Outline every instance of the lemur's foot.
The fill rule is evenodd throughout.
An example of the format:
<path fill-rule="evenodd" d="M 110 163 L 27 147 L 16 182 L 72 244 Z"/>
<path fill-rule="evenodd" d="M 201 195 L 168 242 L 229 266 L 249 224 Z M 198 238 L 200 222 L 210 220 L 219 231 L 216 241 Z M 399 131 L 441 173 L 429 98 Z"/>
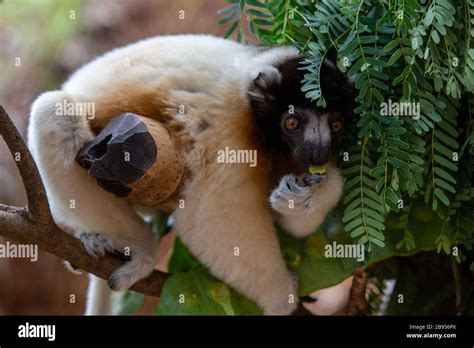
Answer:
<path fill-rule="evenodd" d="M 129 288 L 139 280 L 146 277 L 153 271 L 155 263 L 153 254 L 149 255 L 140 248 L 136 246 L 130 246 L 131 252 L 130 259 L 112 273 L 107 280 L 109 287 L 113 290 L 117 291 Z M 105 256 L 106 253 L 114 255 L 118 257 L 124 255 L 116 251 L 112 242 L 109 238 L 102 234 L 94 232 L 82 232 L 77 235 L 86 249 L 87 253 L 95 257 L 101 256 Z"/>
<path fill-rule="evenodd" d="M 272 208 L 276 211 L 284 215 L 296 215 L 306 211 L 310 210 L 311 201 L 314 194 L 314 189 L 312 185 L 300 186 L 297 181 L 297 178 L 293 175 L 286 175 L 281 180 L 278 187 L 272 191 L 269 199 Z"/>
<path fill-rule="evenodd" d="M 149 257 L 141 255 L 137 255 L 132 252 L 132 256 L 131 261 L 126 262 L 125 264 L 114 271 L 110 276 L 107 281 L 109 286 L 112 290 L 118 291 L 123 290 L 129 288 L 139 280 L 146 277 L 152 273 L 154 269 L 155 262 L 153 257 Z"/>
<path fill-rule="evenodd" d="M 272 287 L 272 291 L 267 293 L 262 305 L 264 311 L 264 315 L 289 315 L 296 310 L 299 300 L 297 293 L 297 281 L 295 277 L 289 273 L 287 275 L 279 280 L 274 278 L 274 283 Z"/>
<path fill-rule="evenodd" d="M 102 234 L 94 232 L 81 232 L 78 236 L 87 252 L 89 254 L 94 257 L 103 256 L 107 253 L 114 253 L 114 248 L 113 244 L 110 239 Z"/>

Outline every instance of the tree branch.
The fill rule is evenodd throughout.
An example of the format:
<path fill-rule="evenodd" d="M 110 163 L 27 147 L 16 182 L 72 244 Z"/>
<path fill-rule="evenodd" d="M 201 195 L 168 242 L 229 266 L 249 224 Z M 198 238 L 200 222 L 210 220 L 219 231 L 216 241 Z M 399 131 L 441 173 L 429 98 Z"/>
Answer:
<path fill-rule="evenodd" d="M 349 296 L 349 300 L 346 309 L 346 315 L 365 315 L 367 311 L 368 306 L 366 298 L 366 292 L 367 282 L 368 278 L 364 268 L 358 268 L 355 272 L 353 277 L 353 281 Z"/>
<path fill-rule="evenodd" d="M 26 188 L 30 188 L 26 190 L 29 207 L 28 208 L 28 218 L 33 219 L 45 219 L 42 223 L 48 224 L 53 220 L 50 213 L 45 190 L 42 184 L 40 176 L 34 161 L 25 143 L 22 139 L 17 129 L 2 106 L 0 104 L 0 132 L 4 139 L 13 157 L 18 160 L 15 161 Z"/>
<path fill-rule="evenodd" d="M 3 137 L 13 157 L 19 159 L 16 163 L 23 181 L 27 195 L 28 206 L 23 208 L 16 207 L 0 204 L 0 235 L 17 243 L 26 244 L 37 244 L 39 249 L 50 253 L 60 258 L 68 261 L 75 266 L 104 279 L 108 278 L 111 273 L 124 262 L 113 256 L 107 255 L 98 259 L 93 257 L 86 252 L 82 244 L 78 239 L 62 230 L 55 224 L 50 211 L 45 189 L 36 165 L 28 148 L 4 108 L 0 104 L 0 133 Z M 155 270 L 150 276 L 139 281 L 130 288 L 133 290 L 151 296 L 159 297 L 164 283 L 169 275 Z M 296 315 L 309 314 L 300 303 Z"/>

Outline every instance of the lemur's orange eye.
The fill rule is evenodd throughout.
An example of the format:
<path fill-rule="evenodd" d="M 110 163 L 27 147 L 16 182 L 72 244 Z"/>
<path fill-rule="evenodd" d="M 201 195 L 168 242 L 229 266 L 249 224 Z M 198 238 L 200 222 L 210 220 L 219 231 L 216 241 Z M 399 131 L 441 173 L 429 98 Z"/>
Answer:
<path fill-rule="evenodd" d="M 341 131 L 343 126 L 343 125 L 342 121 L 338 120 L 335 121 L 331 123 L 331 128 L 334 133 L 337 133 Z"/>
<path fill-rule="evenodd" d="M 297 129 L 299 125 L 299 121 L 294 117 L 290 117 L 285 120 L 285 127 L 289 130 L 295 130 Z"/>

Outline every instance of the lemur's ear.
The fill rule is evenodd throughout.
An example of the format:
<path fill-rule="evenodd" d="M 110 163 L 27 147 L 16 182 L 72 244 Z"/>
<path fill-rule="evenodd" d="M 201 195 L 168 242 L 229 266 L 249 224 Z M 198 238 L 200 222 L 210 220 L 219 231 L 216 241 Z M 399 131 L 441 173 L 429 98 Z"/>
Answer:
<path fill-rule="evenodd" d="M 253 106 L 265 103 L 270 102 L 275 99 L 276 90 L 281 83 L 282 76 L 279 70 L 272 66 L 266 65 L 260 67 L 256 69 L 251 73 L 253 80 L 249 89 L 248 90 L 248 95 Z"/>
<path fill-rule="evenodd" d="M 325 61 L 322 66 L 321 71 L 320 82 L 322 91 L 327 104 L 327 108 L 342 112 L 348 115 L 353 115 L 353 111 L 356 106 L 355 99 L 357 93 L 353 82 L 344 74 L 331 62 Z"/>

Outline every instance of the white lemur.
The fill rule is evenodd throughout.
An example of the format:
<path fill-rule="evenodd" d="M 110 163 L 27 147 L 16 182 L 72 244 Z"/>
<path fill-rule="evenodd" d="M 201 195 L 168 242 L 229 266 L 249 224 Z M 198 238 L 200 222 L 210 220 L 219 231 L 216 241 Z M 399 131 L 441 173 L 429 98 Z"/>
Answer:
<path fill-rule="evenodd" d="M 131 248 L 131 259 L 113 273 L 107 281 L 113 290 L 125 289 L 154 270 L 156 245 L 154 235 L 129 204 L 98 186 L 94 178 L 75 162 L 75 156 L 112 117 L 128 111 L 153 118 L 165 124 L 184 157 L 189 175 L 182 191 L 185 208 L 176 208 L 173 213 L 175 229 L 188 248 L 213 274 L 256 302 L 270 315 L 290 314 L 296 307 L 297 282 L 285 265 L 279 246 L 274 224 L 275 217 L 289 233 L 302 237 L 314 232 L 341 197 L 343 180 L 337 168 L 329 160 L 332 139 L 340 133 L 345 115 L 351 112 L 348 81 L 331 65 L 324 64 L 320 78 L 328 105 L 326 109 L 316 108 L 302 93 L 300 87 L 303 74 L 297 63 L 301 58 L 296 47 L 265 48 L 249 46 L 206 35 L 182 35 L 150 38 L 112 51 L 96 59 L 75 72 L 60 90 L 42 94 L 33 104 L 28 135 L 29 145 L 45 185 L 54 218 L 61 225 L 72 229 L 90 254 L 97 256 L 127 247 Z M 218 150 L 226 148 L 257 150 L 257 167 L 246 164 L 223 164 L 216 161 Z M 58 115 L 58 105 L 78 102 L 96 103 L 94 123 L 84 114 Z M 327 164 L 327 174 L 322 176 L 308 174 L 308 166 Z M 94 298 L 90 296 L 88 313 L 99 313 L 101 309 L 94 309 Z M 239 250 L 238 257 L 234 252 L 237 246 Z"/>

